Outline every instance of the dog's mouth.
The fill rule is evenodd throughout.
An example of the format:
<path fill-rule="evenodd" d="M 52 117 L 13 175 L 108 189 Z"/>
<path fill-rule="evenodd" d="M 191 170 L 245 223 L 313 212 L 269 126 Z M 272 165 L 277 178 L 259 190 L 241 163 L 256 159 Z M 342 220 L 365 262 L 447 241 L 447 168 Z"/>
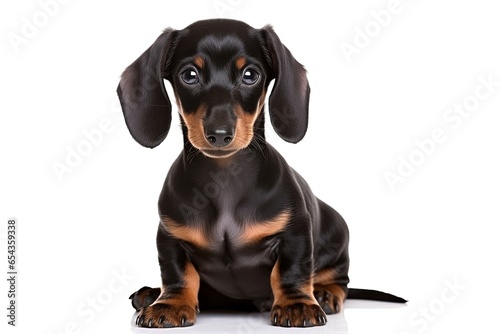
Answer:
<path fill-rule="evenodd" d="M 200 149 L 201 152 L 208 157 L 213 158 L 226 158 L 231 156 L 236 153 L 239 149 Z"/>

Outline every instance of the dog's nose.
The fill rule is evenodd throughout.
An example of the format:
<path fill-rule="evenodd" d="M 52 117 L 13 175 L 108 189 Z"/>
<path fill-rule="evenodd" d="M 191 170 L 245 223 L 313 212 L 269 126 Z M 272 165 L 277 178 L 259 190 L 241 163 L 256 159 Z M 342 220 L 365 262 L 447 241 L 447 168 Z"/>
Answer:
<path fill-rule="evenodd" d="M 207 139 L 211 144 L 212 146 L 217 147 L 223 147 L 229 145 L 232 141 L 234 136 L 234 132 L 232 127 L 228 126 L 219 126 L 217 127 L 213 127 L 206 129 L 205 135 Z"/>

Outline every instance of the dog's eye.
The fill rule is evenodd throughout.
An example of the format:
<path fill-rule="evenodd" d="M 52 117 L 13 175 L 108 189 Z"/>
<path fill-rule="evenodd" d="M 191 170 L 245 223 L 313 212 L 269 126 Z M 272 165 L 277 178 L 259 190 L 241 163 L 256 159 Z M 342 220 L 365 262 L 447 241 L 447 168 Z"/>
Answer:
<path fill-rule="evenodd" d="M 181 73 L 181 78 L 184 82 L 185 83 L 190 85 L 198 83 L 199 80 L 197 72 L 193 69 L 188 69 Z"/>
<path fill-rule="evenodd" d="M 243 73 L 242 82 L 247 85 L 251 85 L 255 84 L 258 80 L 260 76 L 258 72 L 252 69 L 245 69 Z"/>

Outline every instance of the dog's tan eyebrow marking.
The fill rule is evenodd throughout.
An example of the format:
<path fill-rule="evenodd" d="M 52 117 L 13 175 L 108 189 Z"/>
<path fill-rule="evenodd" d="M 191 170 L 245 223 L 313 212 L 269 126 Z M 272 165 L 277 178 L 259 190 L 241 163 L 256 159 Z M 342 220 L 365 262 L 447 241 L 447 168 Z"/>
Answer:
<path fill-rule="evenodd" d="M 201 70 L 204 66 L 204 62 L 205 63 L 203 58 L 200 56 L 195 56 L 193 61 L 195 65 L 199 67 Z"/>
<path fill-rule="evenodd" d="M 244 57 L 238 57 L 236 60 L 235 64 L 237 69 L 240 70 L 246 65 L 247 61 Z"/>

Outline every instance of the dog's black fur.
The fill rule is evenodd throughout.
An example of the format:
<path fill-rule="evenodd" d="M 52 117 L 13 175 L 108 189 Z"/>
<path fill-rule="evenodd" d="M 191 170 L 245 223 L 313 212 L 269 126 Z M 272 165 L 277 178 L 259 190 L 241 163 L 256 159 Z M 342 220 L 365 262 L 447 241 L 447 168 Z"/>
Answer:
<path fill-rule="evenodd" d="M 145 286 L 131 296 L 133 306 L 138 310 L 137 325 L 148 327 L 166 327 L 193 325 L 199 308 L 220 307 L 246 309 L 250 306 L 271 311 L 271 324 L 282 326 L 303 326 L 324 325 L 327 320 L 325 314 L 340 312 L 345 296 L 403 302 L 400 298 L 379 292 L 348 289 L 348 228 L 342 217 L 333 209 L 315 197 L 306 182 L 264 138 L 264 102 L 268 86 L 275 79 L 274 86 L 269 96 L 269 114 L 274 129 L 285 141 L 296 143 L 306 134 L 308 119 L 309 86 L 305 70 L 282 43 L 271 27 L 255 29 L 240 21 L 216 19 L 197 22 L 182 30 L 167 29 L 124 73 L 117 89 L 127 125 L 134 139 L 144 146 L 152 148 L 160 144 L 167 135 L 171 121 L 171 104 L 163 84 L 164 77 L 172 84 L 180 116 L 184 138 L 184 148 L 167 175 L 159 200 L 160 221 L 157 238 L 162 287 L 154 289 Z"/>

